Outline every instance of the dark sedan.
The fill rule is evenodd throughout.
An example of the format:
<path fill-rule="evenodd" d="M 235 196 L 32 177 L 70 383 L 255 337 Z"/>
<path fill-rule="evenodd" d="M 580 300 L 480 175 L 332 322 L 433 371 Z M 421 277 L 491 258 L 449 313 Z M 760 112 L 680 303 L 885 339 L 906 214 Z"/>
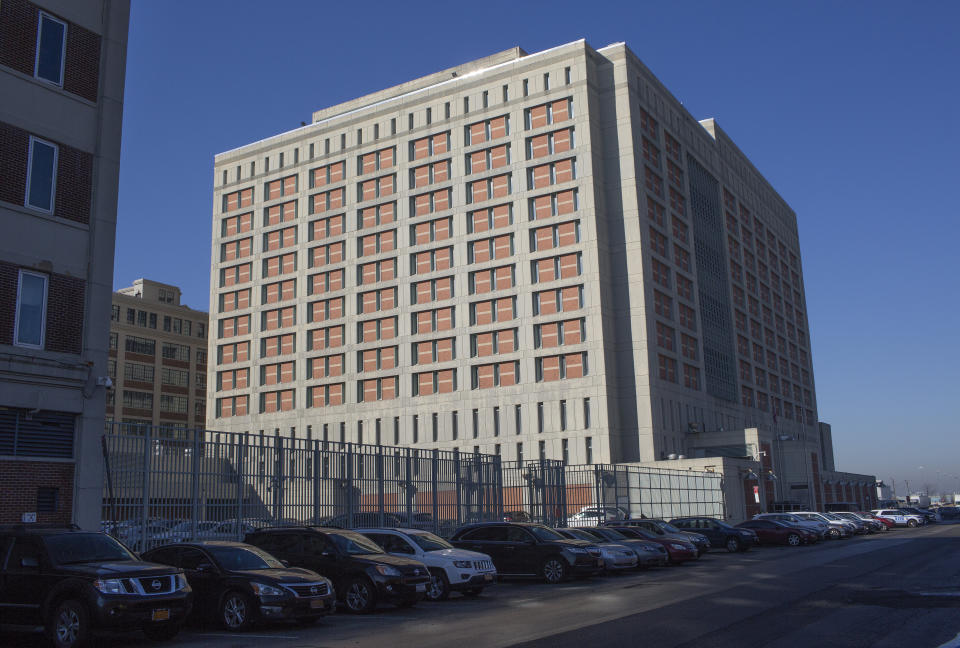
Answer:
<path fill-rule="evenodd" d="M 211 619 L 226 629 L 233 631 L 246 629 L 251 624 L 260 620 L 293 620 L 307 624 L 335 610 L 335 593 L 329 580 L 310 570 L 287 567 L 271 555 L 255 547 L 241 543 L 222 541 L 211 541 L 163 546 L 146 552 L 143 557 L 150 561 L 182 568 L 190 585 L 195 593 L 194 611 L 204 620 Z"/>
<path fill-rule="evenodd" d="M 753 545 L 758 543 L 757 535 L 748 529 L 734 527 L 721 520 L 707 517 L 687 517 L 672 520 L 670 524 L 681 530 L 698 533 L 707 537 L 713 547 L 726 548 L 728 552 L 747 551 Z"/>
<path fill-rule="evenodd" d="M 818 534 L 810 530 L 797 527 L 773 520 L 756 519 L 743 522 L 735 526 L 741 529 L 747 529 L 753 531 L 759 539 L 760 544 L 765 545 L 783 544 L 793 546 L 798 546 L 802 544 L 815 544 L 819 539 Z"/>

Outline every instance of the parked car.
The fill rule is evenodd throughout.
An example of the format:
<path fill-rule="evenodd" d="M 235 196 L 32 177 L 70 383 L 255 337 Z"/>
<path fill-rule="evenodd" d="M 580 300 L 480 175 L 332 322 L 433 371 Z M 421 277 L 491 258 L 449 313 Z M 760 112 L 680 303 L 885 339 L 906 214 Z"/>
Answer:
<path fill-rule="evenodd" d="M 395 527 L 400 527 L 409 526 L 402 523 L 399 517 L 391 513 L 367 512 L 358 512 L 350 514 L 343 514 L 335 516 L 326 517 L 319 520 L 317 526 L 324 527 L 349 529 L 360 528 Z"/>
<path fill-rule="evenodd" d="M 857 511 L 854 513 L 863 519 L 867 519 L 879 525 L 882 531 L 887 531 L 895 526 L 894 521 L 876 516 L 872 512 Z"/>
<path fill-rule="evenodd" d="M 609 572 L 636 568 L 638 564 L 638 558 L 635 552 L 626 546 L 606 540 L 601 540 L 592 534 L 579 529 L 561 528 L 556 530 L 562 535 L 569 538 L 583 540 L 596 544 L 600 549 L 605 571 Z"/>
<path fill-rule="evenodd" d="M 612 526 L 611 528 L 629 537 L 633 537 L 654 542 L 661 545 L 667 551 L 669 564 L 678 565 L 682 563 L 697 559 L 700 555 L 697 547 L 688 540 L 656 533 L 645 528 L 637 526 Z"/>
<path fill-rule="evenodd" d="M 951 519 L 956 519 L 960 518 L 960 508 L 953 506 L 942 506 L 937 510 L 943 520 Z"/>
<path fill-rule="evenodd" d="M 171 527 L 166 531 L 153 537 L 153 541 L 164 544 L 169 543 L 183 542 L 208 538 L 215 529 L 223 523 L 219 521 L 198 521 L 196 524 L 196 534 L 194 537 L 192 521 L 182 521 Z"/>
<path fill-rule="evenodd" d="M 815 531 L 797 526 L 793 526 L 775 520 L 761 519 L 753 519 L 736 524 L 737 528 L 748 529 L 754 532 L 758 538 L 761 545 L 783 544 L 793 546 L 798 546 L 802 544 L 813 544 L 819 541 L 819 534 Z"/>
<path fill-rule="evenodd" d="M 291 565 L 312 570 L 332 581 L 339 601 L 351 613 L 368 613 L 374 610 L 380 601 L 391 602 L 401 606 L 412 606 L 424 596 L 430 581 L 428 568 L 420 561 L 388 555 L 382 548 L 366 537 L 351 530 L 319 527 L 281 527 L 255 531 L 246 535 L 245 542 L 258 547 Z"/>
<path fill-rule="evenodd" d="M 730 552 L 747 551 L 752 546 L 759 543 L 758 537 L 752 530 L 745 528 L 736 528 L 723 521 L 707 517 L 688 517 L 671 520 L 670 524 L 682 531 L 691 531 L 705 536 L 710 542 L 712 547 L 725 548 Z"/>
<path fill-rule="evenodd" d="M 904 511 L 908 513 L 921 516 L 923 519 L 925 524 L 933 523 L 938 521 L 938 517 L 936 513 L 927 508 L 909 507 L 899 507 Z"/>
<path fill-rule="evenodd" d="M 91 643 L 97 631 L 140 630 L 150 639 L 159 640 L 171 639 L 178 633 L 191 608 L 192 592 L 182 570 L 141 560 L 113 537 L 103 533 L 82 531 L 76 528 L 13 525 L 0 527 L 0 617 L 2 623 L 44 628 L 56 648 L 78 648 Z"/>
<path fill-rule="evenodd" d="M 520 510 L 513 510 L 509 511 L 504 511 L 502 521 L 507 522 L 531 522 L 531 517 L 527 512 Z"/>
<path fill-rule="evenodd" d="M 604 565 L 599 547 L 594 543 L 566 538 L 553 529 L 539 524 L 495 522 L 468 525 L 456 530 L 450 542 L 456 547 L 486 554 L 491 557 L 500 576 L 538 576 L 550 584 L 560 583 L 569 576 L 592 574 L 601 571 Z"/>
<path fill-rule="evenodd" d="M 581 527 L 580 529 L 594 536 L 601 542 L 607 541 L 625 545 L 636 553 L 640 567 L 663 566 L 669 562 L 669 557 L 664 546 L 655 542 L 645 540 L 635 537 L 629 537 L 611 527 Z"/>
<path fill-rule="evenodd" d="M 822 522 L 828 525 L 827 537 L 834 539 L 847 538 L 853 535 L 852 526 L 850 523 L 831 519 L 818 512 L 810 511 L 794 511 L 791 515 L 810 521 Z"/>
<path fill-rule="evenodd" d="M 391 555 L 414 559 L 426 565 L 431 579 L 425 593 L 426 598 L 432 601 L 445 600 L 453 590 L 469 596 L 476 596 L 482 593 L 483 589 L 496 581 L 497 571 L 490 556 L 482 553 L 458 549 L 445 540 L 429 532 L 416 529 L 379 528 L 375 529 L 357 529 L 358 533 L 365 535 Z"/>
<path fill-rule="evenodd" d="M 243 630 L 260 620 L 294 620 L 301 623 L 308 623 L 334 612 L 336 604 L 334 588 L 329 580 L 310 570 L 288 567 L 271 555 L 253 546 L 229 541 L 209 541 L 168 545 L 150 550 L 143 555 L 146 560 L 181 568 L 194 592 L 194 613 L 202 619 L 209 619 L 231 631 Z"/>
<path fill-rule="evenodd" d="M 801 518 L 791 513 L 780 512 L 778 513 L 763 513 L 755 515 L 753 519 L 763 519 L 772 520 L 795 526 L 797 526 L 811 530 L 817 533 L 821 539 L 828 537 L 830 528 L 826 521 L 818 520 L 810 520 Z"/>
<path fill-rule="evenodd" d="M 871 534 L 875 533 L 881 529 L 886 529 L 883 524 L 875 520 L 865 519 L 855 513 L 847 511 L 834 511 L 831 515 L 850 521 L 859 526 L 863 530 L 857 532 L 864 534 Z"/>
<path fill-rule="evenodd" d="M 660 519 L 643 518 L 604 523 L 607 525 L 617 526 L 621 525 L 641 528 L 659 536 L 678 539 L 693 544 L 697 551 L 698 558 L 711 549 L 711 542 L 706 536 L 698 532 L 682 530 Z"/>
<path fill-rule="evenodd" d="M 577 513 L 567 518 L 566 522 L 568 527 L 573 527 L 596 526 L 607 521 L 617 521 L 629 518 L 629 514 L 625 511 L 617 507 L 591 506 L 585 506 Z"/>
<path fill-rule="evenodd" d="M 886 519 L 892 521 L 895 526 L 902 526 L 912 528 L 919 526 L 924 523 L 922 516 L 911 514 L 899 509 L 877 509 L 870 512 L 879 518 Z"/>
<path fill-rule="evenodd" d="M 845 526 L 850 536 L 866 534 L 867 530 L 862 522 L 858 520 L 854 521 L 831 512 L 819 512 L 819 514 L 831 522 L 840 522 Z"/>

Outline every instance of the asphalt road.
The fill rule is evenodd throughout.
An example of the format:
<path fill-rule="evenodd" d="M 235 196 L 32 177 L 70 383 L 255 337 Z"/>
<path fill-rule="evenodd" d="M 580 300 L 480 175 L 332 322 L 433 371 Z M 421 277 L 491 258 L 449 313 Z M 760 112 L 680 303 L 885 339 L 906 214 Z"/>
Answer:
<path fill-rule="evenodd" d="M 185 630 L 176 640 L 162 645 L 180 648 L 259 648 L 266 644 L 283 648 L 401 647 L 429 648 L 461 644 L 473 648 L 512 646 L 560 648 L 566 646 L 678 646 L 717 647 L 768 646 L 780 648 L 821 646 L 960 647 L 960 525 L 943 524 L 917 530 L 898 530 L 879 535 L 822 543 L 812 547 L 769 547 L 735 555 L 716 550 L 696 563 L 634 574 L 576 581 L 559 586 L 517 581 L 499 584 L 475 600 L 453 595 L 449 601 L 404 609 L 385 607 L 368 616 L 335 615 L 309 628 L 274 626 L 239 635 L 193 628 Z M 39 641 L 26 637 L 1 636 L 0 644 L 41 646 Z M 97 644 L 118 648 L 147 642 L 129 638 Z"/>

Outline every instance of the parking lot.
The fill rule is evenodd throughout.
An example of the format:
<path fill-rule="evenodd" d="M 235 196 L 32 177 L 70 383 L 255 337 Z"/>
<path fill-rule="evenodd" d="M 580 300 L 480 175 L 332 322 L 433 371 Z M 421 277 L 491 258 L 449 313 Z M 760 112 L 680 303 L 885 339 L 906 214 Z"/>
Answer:
<path fill-rule="evenodd" d="M 454 594 L 447 602 L 421 603 L 409 609 L 384 606 L 372 615 L 337 614 L 307 628 L 290 625 L 260 626 L 247 633 L 236 634 L 190 626 L 168 645 L 189 648 L 208 646 L 240 648 L 269 644 L 288 647 L 405 646 L 450 646 L 464 641 L 470 647 L 519 645 L 542 646 L 624 645 L 773 646 L 940 646 L 960 633 L 960 525 L 944 523 L 917 529 L 900 529 L 885 533 L 800 547 L 761 547 L 737 555 L 715 550 L 694 563 L 634 573 L 577 580 L 554 586 L 531 581 L 507 581 L 490 588 L 474 600 Z M 8 644 L 42 645 L 41 640 L 24 635 L 4 636 Z M 102 642 L 110 646 L 128 646 L 143 640 L 130 637 Z"/>

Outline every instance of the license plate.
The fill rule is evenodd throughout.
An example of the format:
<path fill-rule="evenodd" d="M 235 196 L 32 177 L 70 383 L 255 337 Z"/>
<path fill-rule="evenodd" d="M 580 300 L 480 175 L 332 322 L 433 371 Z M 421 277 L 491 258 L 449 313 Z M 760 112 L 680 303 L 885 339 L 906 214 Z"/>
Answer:
<path fill-rule="evenodd" d="M 316 608 L 321 609 L 325 607 L 325 602 L 322 600 L 311 600 L 310 603 L 310 607 L 312 608 Z"/>
<path fill-rule="evenodd" d="M 169 609 L 154 609 L 152 612 L 152 621 L 165 621 L 170 619 L 170 613 Z"/>
<path fill-rule="evenodd" d="M 426 584 L 419 584 L 417 585 L 416 586 L 416 591 L 419 592 L 425 592 L 426 590 Z"/>
<path fill-rule="evenodd" d="M 484 576 L 484 580 L 487 581 L 492 581 L 493 579 L 493 575 L 491 574 L 485 574 Z"/>

